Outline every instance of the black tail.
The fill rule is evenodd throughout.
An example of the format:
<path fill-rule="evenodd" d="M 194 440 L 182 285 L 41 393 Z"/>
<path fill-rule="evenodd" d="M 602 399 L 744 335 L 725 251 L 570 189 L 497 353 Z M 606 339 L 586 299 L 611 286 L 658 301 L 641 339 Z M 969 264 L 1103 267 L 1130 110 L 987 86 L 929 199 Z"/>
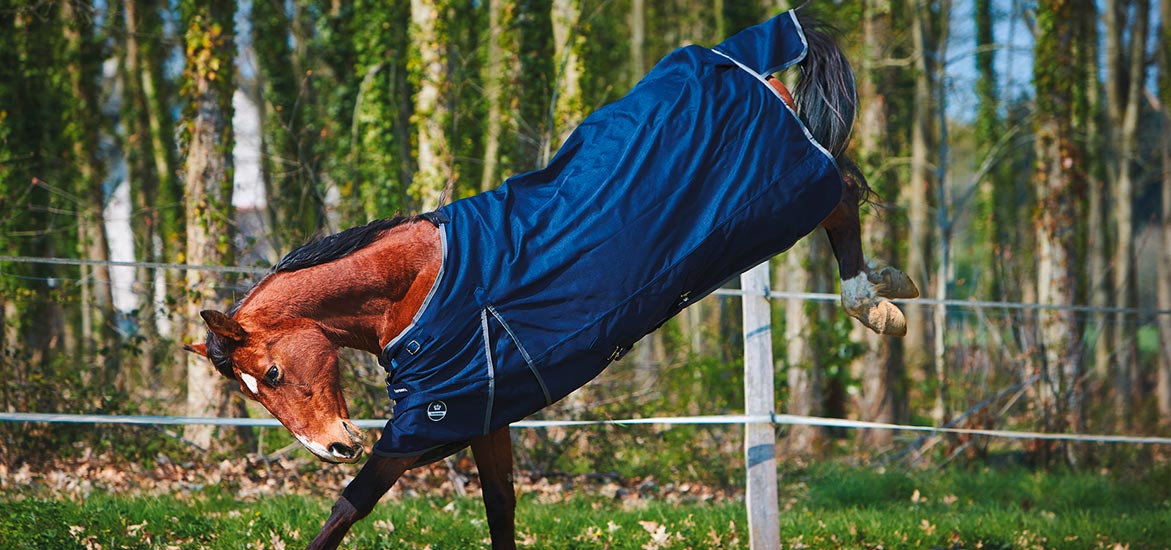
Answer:
<path fill-rule="evenodd" d="M 815 139 L 835 157 L 839 156 L 847 149 L 857 106 L 857 99 L 855 79 L 852 67 L 834 38 L 834 30 L 814 17 L 802 14 L 798 9 L 798 20 L 804 31 L 808 47 L 807 55 L 799 65 L 802 69 L 802 75 L 793 93 L 798 111 Z"/>

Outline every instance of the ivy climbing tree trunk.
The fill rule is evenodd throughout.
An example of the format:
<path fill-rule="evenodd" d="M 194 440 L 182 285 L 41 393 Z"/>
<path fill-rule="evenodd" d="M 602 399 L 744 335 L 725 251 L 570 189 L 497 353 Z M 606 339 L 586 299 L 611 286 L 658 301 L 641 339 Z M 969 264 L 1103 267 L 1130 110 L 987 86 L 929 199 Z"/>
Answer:
<path fill-rule="evenodd" d="M 230 242 L 232 111 L 234 45 L 231 36 L 235 4 L 232 0 L 195 1 L 185 0 L 181 5 L 186 55 L 184 96 L 185 106 L 181 129 L 186 141 L 184 177 L 186 188 L 186 262 L 195 265 L 229 265 L 231 260 Z M 191 416 L 215 416 L 225 404 L 226 386 L 212 365 L 205 359 L 189 354 L 187 361 L 187 384 L 186 415 Z M 217 287 L 223 286 L 223 275 L 190 269 L 186 274 L 185 341 L 202 341 L 206 335 L 206 328 L 199 314 L 201 310 L 211 308 L 225 310 L 227 305 L 218 295 Z M 184 430 L 184 438 L 206 449 L 211 447 L 213 431 L 211 426 L 191 425 Z"/>
<path fill-rule="evenodd" d="M 1035 174 L 1038 197 L 1036 228 L 1039 251 L 1038 278 L 1037 283 L 1039 303 L 1050 305 L 1071 305 L 1076 303 L 1078 288 L 1077 273 L 1078 243 L 1078 205 L 1085 196 L 1084 159 L 1073 128 L 1076 89 L 1083 80 L 1075 56 L 1079 46 L 1076 17 L 1080 14 L 1078 3 L 1065 0 L 1043 0 L 1038 4 L 1037 19 L 1038 36 L 1035 46 L 1034 83 L 1036 93 L 1035 136 L 1036 170 Z M 1073 312 L 1065 310 L 1044 310 L 1039 312 L 1041 353 L 1039 358 L 1040 404 L 1046 431 L 1080 430 L 1081 426 L 1081 359 L 1077 319 Z"/>
<path fill-rule="evenodd" d="M 515 144 L 517 132 L 517 76 L 520 71 L 518 34 L 514 30 L 517 7 L 516 0 L 488 0 L 488 33 L 486 47 L 486 62 L 481 73 L 484 83 L 484 95 L 487 102 L 487 117 L 484 133 L 483 166 L 479 188 L 483 192 L 495 189 L 514 169 Z"/>
<path fill-rule="evenodd" d="M 994 149 L 1003 131 L 1003 126 L 999 112 L 1000 103 L 997 95 L 998 81 L 994 65 L 996 50 L 993 22 L 992 0 L 976 0 L 974 4 L 974 18 L 976 29 L 976 51 L 975 58 L 977 73 L 976 91 L 978 103 L 975 125 L 975 137 L 978 153 L 985 161 Z M 979 214 L 973 220 L 977 234 L 982 235 L 991 246 L 986 247 L 979 265 L 978 281 L 985 295 L 997 300 L 1004 296 L 1004 287 L 1008 281 L 1000 275 L 1001 245 L 1005 242 L 1004 233 L 1009 230 L 1002 225 L 1005 220 L 999 219 L 1004 213 L 996 207 L 999 194 L 1005 192 L 1003 178 L 999 177 L 1006 172 L 1002 169 L 993 169 L 979 184 Z"/>
<path fill-rule="evenodd" d="M 412 79 L 415 89 L 414 115 L 417 128 L 416 139 L 416 156 L 418 164 L 410 189 L 410 194 L 418 203 L 419 209 L 425 211 L 434 209 L 453 198 L 457 175 L 452 146 L 449 142 L 447 131 L 451 116 L 449 105 L 450 82 L 447 76 L 448 62 L 448 42 L 447 25 L 451 10 L 448 0 L 411 0 L 411 55 Z"/>
<path fill-rule="evenodd" d="M 371 220 L 390 216 L 407 208 L 407 191 L 414 170 L 411 158 L 410 118 L 412 107 L 412 95 L 407 77 L 408 34 L 410 9 L 409 3 L 399 2 L 386 6 L 376 0 L 357 0 L 354 11 L 362 16 L 355 18 L 354 49 L 357 60 L 356 75 L 360 82 L 353 113 L 351 140 L 353 171 L 357 175 L 366 219 Z"/>
<path fill-rule="evenodd" d="M 582 74 L 581 45 L 584 39 L 578 29 L 581 12 L 581 0 L 553 0 L 551 17 L 553 34 L 554 56 L 557 77 L 555 81 L 550 138 L 546 141 L 541 165 L 547 164 L 556 150 L 585 117 L 581 82 Z"/>

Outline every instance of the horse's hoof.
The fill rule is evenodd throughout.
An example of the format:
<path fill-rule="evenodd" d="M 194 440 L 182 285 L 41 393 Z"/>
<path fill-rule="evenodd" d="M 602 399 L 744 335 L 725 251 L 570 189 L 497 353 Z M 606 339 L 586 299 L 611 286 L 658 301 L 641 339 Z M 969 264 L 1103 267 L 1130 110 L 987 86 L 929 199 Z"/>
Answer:
<path fill-rule="evenodd" d="M 868 272 L 867 276 L 869 281 L 875 285 L 875 292 L 880 296 L 895 299 L 909 299 L 918 298 L 920 294 L 917 287 L 907 274 L 895 268 L 888 266 L 875 271 Z"/>
<path fill-rule="evenodd" d="M 887 300 L 880 300 L 865 312 L 863 316 L 859 316 L 859 320 L 866 326 L 878 334 L 899 337 L 905 336 L 907 332 L 907 324 L 903 312 L 895 305 Z"/>

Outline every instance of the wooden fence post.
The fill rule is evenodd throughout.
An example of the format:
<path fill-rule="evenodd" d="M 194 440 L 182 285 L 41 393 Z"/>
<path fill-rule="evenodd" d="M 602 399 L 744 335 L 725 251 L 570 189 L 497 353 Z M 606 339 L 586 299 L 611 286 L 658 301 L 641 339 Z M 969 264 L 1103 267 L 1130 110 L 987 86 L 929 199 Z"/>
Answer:
<path fill-rule="evenodd" d="M 745 382 L 745 414 L 750 415 L 769 415 L 774 412 L 775 394 L 769 300 L 769 266 L 767 261 L 741 275 L 743 326 Z M 771 423 L 745 424 L 745 452 L 747 469 L 746 500 L 750 537 L 749 541 L 751 550 L 779 550 L 780 544 L 775 430 Z"/>

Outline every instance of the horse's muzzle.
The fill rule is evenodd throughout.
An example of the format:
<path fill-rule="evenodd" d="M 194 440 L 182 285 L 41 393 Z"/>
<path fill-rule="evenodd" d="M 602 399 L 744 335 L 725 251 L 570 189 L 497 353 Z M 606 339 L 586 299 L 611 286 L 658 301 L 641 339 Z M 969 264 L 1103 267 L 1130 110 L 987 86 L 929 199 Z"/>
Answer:
<path fill-rule="evenodd" d="M 364 437 L 361 431 L 343 418 L 341 425 L 344 435 L 335 433 L 332 437 L 333 441 L 323 444 L 300 435 L 294 434 L 303 445 L 322 461 L 333 463 L 353 463 L 358 461 L 364 453 Z"/>

